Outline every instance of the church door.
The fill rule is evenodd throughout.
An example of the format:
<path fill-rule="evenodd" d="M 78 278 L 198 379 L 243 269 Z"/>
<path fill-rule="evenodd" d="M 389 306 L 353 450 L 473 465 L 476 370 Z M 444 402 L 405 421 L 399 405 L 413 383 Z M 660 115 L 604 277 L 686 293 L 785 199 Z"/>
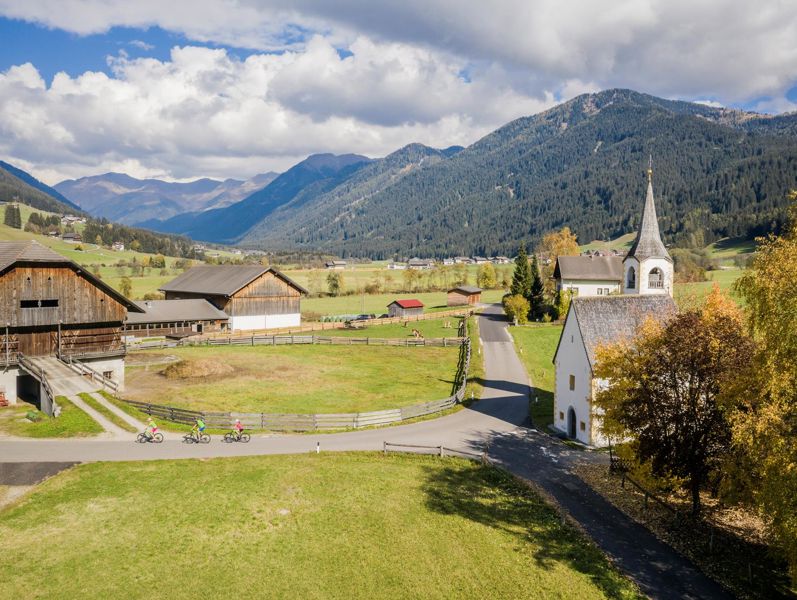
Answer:
<path fill-rule="evenodd" d="M 576 414 L 574 409 L 571 406 L 568 411 L 567 427 L 567 431 L 568 437 L 572 439 L 576 438 Z"/>

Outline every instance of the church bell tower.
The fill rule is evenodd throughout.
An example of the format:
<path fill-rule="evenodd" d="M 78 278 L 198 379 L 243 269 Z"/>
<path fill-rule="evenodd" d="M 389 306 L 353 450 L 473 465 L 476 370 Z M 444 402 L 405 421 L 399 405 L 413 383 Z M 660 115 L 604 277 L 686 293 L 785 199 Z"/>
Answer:
<path fill-rule="evenodd" d="M 673 261 L 661 239 L 656 213 L 652 182 L 652 158 L 648 170 L 648 186 L 640 226 L 633 244 L 623 261 L 623 295 L 647 295 L 666 294 L 673 295 L 674 272 Z"/>

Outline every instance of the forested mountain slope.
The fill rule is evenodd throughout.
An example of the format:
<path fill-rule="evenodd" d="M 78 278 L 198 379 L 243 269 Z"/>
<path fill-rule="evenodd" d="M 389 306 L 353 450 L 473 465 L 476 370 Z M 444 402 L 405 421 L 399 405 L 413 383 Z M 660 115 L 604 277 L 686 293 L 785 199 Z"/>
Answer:
<path fill-rule="evenodd" d="M 0 202 L 11 202 L 16 201 L 48 212 L 78 214 L 82 211 L 54 189 L 41 182 L 26 172 L 8 163 L 0 161 Z"/>
<path fill-rule="evenodd" d="M 797 186 L 797 114 L 771 117 L 684 102 L 670 101 L 626 90 L 611 90 L 576 98 L 543 113 L 513 121 L 460 152 L 422 168 L 411 168 L 400 177 L 384 178 L 377 183 L 355 183 L 356 174 L 333 189 L 303 199 L 301 211 L 286 205 L 270 213 L 242 239 L 245 244 L 270 248 L 313 248 L 344 255 L 366 255 L 378 258 L 399 255 L 510 254 L 522 239 L 535 239 L 549 230 L 568 224 L 582 240 L 603 239 L 635 229 L 641 208 L 649 154 L 653 156 L 655 188 L 662 231 L 668 241 L 702 246 L 714 237 L 752 235 L 771 228 L 782 218 L 786 192 Z"/>

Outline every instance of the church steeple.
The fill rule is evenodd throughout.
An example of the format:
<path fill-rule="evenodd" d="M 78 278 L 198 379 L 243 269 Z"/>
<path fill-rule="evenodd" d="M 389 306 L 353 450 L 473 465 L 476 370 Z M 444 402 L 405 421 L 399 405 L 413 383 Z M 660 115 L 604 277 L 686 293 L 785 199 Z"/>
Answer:
<path fill-rule="evenodd" d="M 652 182 L 652 157 L 648 169 L 648 184 L 646 197 L 643 209 L 641 223 L 634 242 L 625 259 L 632 257 L 642 260 L 649 258 L 663 258 L 671 262 L 672 260 L 661 239 L 655 205 Z"/>

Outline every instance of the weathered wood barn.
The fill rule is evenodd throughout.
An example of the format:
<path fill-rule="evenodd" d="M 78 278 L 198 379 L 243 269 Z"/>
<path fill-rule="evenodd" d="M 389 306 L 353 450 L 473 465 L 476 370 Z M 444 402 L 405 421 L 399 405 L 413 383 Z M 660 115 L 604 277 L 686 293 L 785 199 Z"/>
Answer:
<path fill-rule="evenodd" d="M 130 313 L 124 328 L 125 335 L 136 337 L 165 336 L 176 337 L 183 337 L 192 335 L 225 331 L 228 326 L 228 315 L 204 299 L 186 299 L 182 300 L 156 300 L 135 302 L 142 309 L 142 313 Z"/>
<path fill-rule="evenodd" d="M 300 303 L 302 295 L 308 294 L 305 289 L 274 268 L 257 265 L 230 265 L 212 266 L 204 265 L 191 268 L 159 289 L 165 293 L 166 300 L 203 299 L 228 315 L 228 330 L 253 330 L 299 326 L 301 321 Z"/>
<path fill-rule="evenodd" d="M 28 377 L 21 363 L 26 358 L 56 356 L 81 360 L 123 386 L 125 348 L 122 338 L 122 327 L 128 312 L 140 312 L 139 308 L 115 290 L 75 263 L 34 241 L 0 241 L 0 326 L 4 326 L 0 354 L 4 369 L 0 377 L 0 387 L 8 400 L 16 401 L 18 387 Z"/>
<path fill-rule="evenodd" d="M 474 305 L 481 302 L 481 288 L 463 285 L 448 290 L 447 295 L 447 306 L 459 306 Z"/>
<path fill-rule="evenodd" d="M 423 314 L 424 307 L 423 303 L 416 299 L 403 299 L 399 300 L 395 300 L 388 305 L 388 313 L 389 317 L 408 317 Z"/>

